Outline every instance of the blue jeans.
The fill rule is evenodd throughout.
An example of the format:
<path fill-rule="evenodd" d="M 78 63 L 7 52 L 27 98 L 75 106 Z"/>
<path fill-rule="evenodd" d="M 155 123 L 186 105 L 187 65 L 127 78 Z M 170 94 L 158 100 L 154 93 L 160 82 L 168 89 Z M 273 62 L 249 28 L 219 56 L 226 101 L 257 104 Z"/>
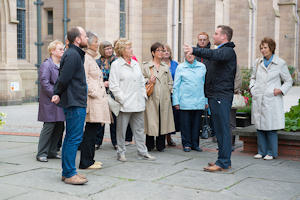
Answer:
<path fill-rule="evenodd" d="M 218 150 L 218 159 L 215 164 L 222 168 L 227 169 L 231 166 L 231 158 L 232 146 L 230 130 L 230 113 L 232 102 L 232 100 L 221 98 L 209 98 L 209 106 L 211 110 L 212 120 L 213 125 L 217 140 L 219 152 Z"/>
<path fill-rule="evenodd" d="M 182 143 L 183 147 L 188 147 L 195 148 L 199 147 L 199 138 L 201 123 L 201 115 L 202 111 L 200 110 L 180 110 L 180 114 L 181 132 Z"/>
<path fill-rule="evenodd" d="M 66 177 L 67 178 L 71 177 L 77 174 L 75 164 L 76 155 L 78 147 L 80 144 L 82 140 L 83 136 L 83 131 L 86 114 L 86 108 L 78 107 L 71 107 L 69 108 L 65 108 L 64 111 L 65 116 L 66 120 L 66 133 L 63 144 L 62 151 L 62 176 Z"/>
<path fill-rule="evenodd" d="M 269 155 L 270 156 L 277 157 L 278 155 L 278 138 L 277 131 L 269 131 L 257 130 L 257 135 L 258 153 L 261 154 L 263 156 Z"/>

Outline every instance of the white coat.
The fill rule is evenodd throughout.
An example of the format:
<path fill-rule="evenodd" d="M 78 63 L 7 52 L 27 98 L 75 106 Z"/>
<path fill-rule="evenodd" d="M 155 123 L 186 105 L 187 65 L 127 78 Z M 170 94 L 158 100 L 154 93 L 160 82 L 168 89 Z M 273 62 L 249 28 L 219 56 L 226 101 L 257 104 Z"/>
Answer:
<path fill-rule="evenodd" d="M 131 59 L 131 64 L 125 63 L 127 62 L 121 57 L 112 63 L 111 68 L 109 79 L 109 88 L 111 92 L 112 92 L 114 96 L 116 101 L 120 103 L 121 105 L 120 111 L 125 112 L 141 112 L 145 110 L 145 107 L 147 98 L 144 78 L 141 69 L 139 65 L 135 60 Z"/>
<path fill-rule="evenodd" d="M 266 68 L 264 65 L 263 59 L 261 58 L 257 60 L 252 72 L 250 83 L 250 91 L 252 95 L 252 123 L 256 125 L 256 129 L 268 131 L 269 130 L 279 130 L 285 128 L 285 121 L 283 99 L 282 95 L 274 96 L 274 89 L 276 88 L 282 91 L 283 95 L 287 94 L 288 90 L 292 87 L 292 79 L 285 61 L 276 55 L 274 55 L 271 63 Z"/>

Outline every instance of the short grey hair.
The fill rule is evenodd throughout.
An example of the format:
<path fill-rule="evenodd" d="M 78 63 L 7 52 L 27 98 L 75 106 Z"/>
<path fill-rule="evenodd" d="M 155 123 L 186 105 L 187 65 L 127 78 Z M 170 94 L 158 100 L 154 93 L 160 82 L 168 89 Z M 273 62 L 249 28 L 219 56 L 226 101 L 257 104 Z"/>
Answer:
<path fill-rule="evenodd" d="M 94 39 L 94 38 L 98 38 L 98 35 L 97 34 L 90 31 L 89 30 L 86 34 L 88 38 L 88 45 L 91 45 Z"/>

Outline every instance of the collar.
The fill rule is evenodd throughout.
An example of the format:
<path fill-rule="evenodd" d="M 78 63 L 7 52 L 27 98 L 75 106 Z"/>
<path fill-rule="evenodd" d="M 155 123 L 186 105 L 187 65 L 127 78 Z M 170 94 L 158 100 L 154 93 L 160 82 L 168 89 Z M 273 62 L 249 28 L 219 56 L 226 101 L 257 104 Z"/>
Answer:
<path fill-rule="evenodd" d="M 83 57 L 85 54 L 85 52 L 79 47 L 73 44 L 69 44 L 69 48 L 71 48 L 75 50 Z"/>
<path fill-rule="evenodd" d="M 132 67 L 134 64 L 133 59 L 131 59 L 131 64 L 127 63 L 123 57 L 119 57 L 118 59 L 121 65 L 125 65 L 129 67 Z"/>
<path fill-rule="evenodd" d="M 217 49 L 218 49 L 225 45 L 227 42 L 225 43 L 223 43 L 218 46 L 217 45 Z"/>
<path fill-rule="evenodd" d="M 86 49 L 85 52 L 94 58 L 99 54 L 95 51 L 91 49 Z"/>
<path fill-rule="evenodd" d="M 201 66 L 197 65 L 197 63 L 196 58 L 192 64 L 190 63 L 185 59 L 183 67 L 186 68 L 196 68 Z"/>

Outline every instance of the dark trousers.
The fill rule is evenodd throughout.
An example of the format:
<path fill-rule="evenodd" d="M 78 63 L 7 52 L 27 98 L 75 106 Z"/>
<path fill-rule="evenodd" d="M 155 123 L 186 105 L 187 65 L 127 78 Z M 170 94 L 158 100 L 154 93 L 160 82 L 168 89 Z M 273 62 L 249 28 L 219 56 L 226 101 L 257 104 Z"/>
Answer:
<path fill-rule="evenodd" d="M 201 119 L 202 111 L 200 110 L 180 110 L 181 128 L 182 147 L 189 147 L 194 148 L 199 147 L 199 136 L 201 125 Z"/>
<path fill-rule="evenodd" d="M 80 146 L 81 150 L 81 154 L 79 168 L 82 169 L 88 168 L 90 166 L 94 164 L 95 160 L 94 161 L 95 149 L 95 145 L 97 130 L 100 128 L 101 124 L 99 123 L 92 123 L 86 122 L 85 129 L 83 137 L 83 140 Z"/>
<path fill-rule="evenodd" d="M 167 135 L 161 135 L 161 123 L 160 110 L 160 106 L 159 109 L 159 131 L 158 129 L 159 136 L 155 137 L 156 136 L 152 136 L 146 135 L 146 144 L 148 151 L 150 151 L 154 149 L 155 147 L 155 142 L 156 144 L 156 149 L 159 151 L 163 151 L 165 148 L 165 136 Z"/>
<path fill-rule="evenodd" d="M 110 135 L 111 141 L 113 146 L 117 145 L 116 132 L 116 128 L 117 120 L 116 116 L 112 113 L 113 118 L 114 122 L 115 123 L 110 124 Z M 96 143 L 94 144 L 101 145 L 102 145 L 103 141 L 104 134 L 105 130 L 105 125 L 101 126 L 100 127 L 97 131 L 96 138 Z M 128 125 L 126 133 L 126 136 L 125 141 L 131 142 L 132 140 L 132 132 L 130 126 L 131 125 Z"/>
<path fill-rule="evenodd" d="M 57 154 L 57 144 L 60 138 L 63 134 L 64 130 L 64 122 L 44 122 L 39 139 L 38 150 L 37 157 L 50 157 L 48 158 L 55 157 Z"/>
<path fill-rule="evenodd" d="M 230 111 L 230 131 L 232 139 L 232 146 L 235 146 L 235 135 L 232 135 L 232 131 L 236 128 L 236 113 L 237 109 L 233 109 L 233 107 Z"/>
<path fill-rule="evenodd" d="M 216 135 L 218 146 L 219 151 L 218 152 L 218 159 L 215 164 L 225 169 L 228 169 L 231 164 L 231 160 L 232 144 L 230 130 L 230 113 L 232 102 L 232 100 L 225 99 L 221 98 L 209 98 L 209 105 L 211 110 L 214 130 Z"/>

